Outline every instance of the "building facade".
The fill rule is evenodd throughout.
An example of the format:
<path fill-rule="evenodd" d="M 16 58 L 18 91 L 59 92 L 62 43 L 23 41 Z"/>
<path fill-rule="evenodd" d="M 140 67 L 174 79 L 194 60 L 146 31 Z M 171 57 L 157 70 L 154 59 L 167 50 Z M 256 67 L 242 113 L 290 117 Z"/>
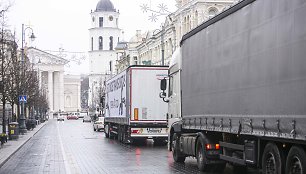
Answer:
<path fill-rule="evenodd" d="M 64 74 L 65 70 L 65 66 L 69 61 L 60 57 L 38 49 L 31 47 L 26 50 L 26 53 L 34 67 L 38 72 L 39 84 L 40 89 L 47 94 L 48 101 L 49 107 L 49 115 L 51 119 L 54 113 L 63 112 L 74 112 L 80 109 L 81 105 L 80 76 L 66 75 Z"/>
<path fill-rule="evenodd" d="M 89 30 L 89 38 L 90 36 L 89 44 L 89 83 L 88 100 L 89 108 L 95 109 L 97 103 L 95 102 L 99 96 L 95 95 L 98 93 L 99 84 L 109 76 L 115 72 L 115 65 L 117 57 L 115 50 L 115 48 L 120 39 L 120 33 L 121 31 L 118 26 L 119 22 L 119 11 L 116 11 L 113 4 L 110 0 L 100 0 L 97 4 L 95 10 L 90 12 L 91 18 L 91 27 Z"/>
<path fill-rule="evenodd" d="M 65 75 L 64 78 L 64 83 L 65 81 L 64 88 L 64 97 L 65 101 L 64 110 L 66 112 L 72 112 L 81 111 L 81 79 L 80 75 Z"/>
<path fill-rule="evenodd" d="M 183 35 L 187 33 L 199 25 L 203 22 L 214 16 L 228 7 L 238 0 L 176 0 L 176 6 L 179 8 L 173 13 L 168 15 L 165 20 L 164 24 L 158 29 L 151 31 L 143 38 L 143 42 L 137 46 L 137 50 L 139 55 L 139 61 L 141 64 L 160 65 L 164 62 L 164 65 L 169 65 L 171 57 L 174 51 L 179 45 L 181 39 Z"/>
<path fill-rule="evenodd" d="M 30 47 L 32 48 L 28 48 L 26 53 L 32 62 L 35 67 L 33 68 L 37 69 L 39 80 L 40 88 L 47 93 L 49 106 L 49 112 L 51 113 L 60 112 L 64 111 L 64 101 L 65 103 L 64 96 L 64 67 L 68 62 L 68 61 L 55 55 L 46 52 L 38 49 L 36 48 Z"/>

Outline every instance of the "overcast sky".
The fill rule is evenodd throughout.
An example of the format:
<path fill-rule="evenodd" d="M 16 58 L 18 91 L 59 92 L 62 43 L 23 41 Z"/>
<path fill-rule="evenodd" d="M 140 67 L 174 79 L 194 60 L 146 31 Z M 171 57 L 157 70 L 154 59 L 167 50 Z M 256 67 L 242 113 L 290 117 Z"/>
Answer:
<path fill-rule="evenodd" d="M 39 49 L 44 50 L 49 50 L 58 51 L 61 46 L 65 51 L 76 52 L 83 52 L 87 53 L 89 46 L 89 34 L 88 30 L 90 26 L 90 11 L 95 9 L 99 0 L 10 0 L 14 3 L 8 14 L 8 19 L 9 27 L 12 31 L 16 30 L 16 37 L 21 39 L 21 24 L 29 25 L 32 27 L 37 38 L 32 44 Z M 120 13 L 119 26 L 124 32 L 124 38 L 127 42 L 135 33 L 138 28 L 143 32 L 147 30 L 159 28 L 162 22 L 164 22 L 164 16 L 158 17 L 159 21 L 152 22 L 148 19 L 152 12 L 143 13 L 143 12 L 140 6 L 146 3 L 151 9 L 158 10 L 158 5 L 163 4 L 167 5 L 169 11 L 175 11 L 175 0 L 111 0 Z M 73 73 L 81 71 L 73 62 L 67 71 Z M 88 72 L 87 62 L 83 60 L 81 72 Z M 19 40 L 19 45 L 21 45 Z"/>

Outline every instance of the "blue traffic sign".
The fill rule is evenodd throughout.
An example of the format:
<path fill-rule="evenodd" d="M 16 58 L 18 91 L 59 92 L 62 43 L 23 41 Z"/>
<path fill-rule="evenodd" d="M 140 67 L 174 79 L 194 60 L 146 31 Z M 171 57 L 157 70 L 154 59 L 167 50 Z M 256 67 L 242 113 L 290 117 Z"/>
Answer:
<path fill-rule="evenodd" d="M 19 98 L 19 102 L 25 102 L 26 104 L 27 100 L 27 96 L 25 95 L 20 95 Z"/>

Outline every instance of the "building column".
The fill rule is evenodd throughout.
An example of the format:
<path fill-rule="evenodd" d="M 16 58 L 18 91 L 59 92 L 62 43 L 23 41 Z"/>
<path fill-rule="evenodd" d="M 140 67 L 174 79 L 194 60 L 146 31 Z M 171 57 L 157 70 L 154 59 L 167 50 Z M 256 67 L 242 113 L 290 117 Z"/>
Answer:
<path fill-rule="evenodd" d="M 42 70 L 41 72 L 38 68 L 38 75 L 39 85 L 39 89 L 42 89 Z"/>
<path fill-rule="evenodd" d="M 50 111 L 52 112 L 54 111 L 53 102 L 53 89 L 54 91 L 53 86 L 53 71 L 48 71 L 48 95 L 49 103 Z"/>
<path fill-rule="evenodd" d="M 60 95 L 59 97 L 60 109 L 61 111 L 65 111 L 65 105 L 64 100 L 65 102 L 64 97 L 64 71 L 60 71 L 59 76 L 59 84 L 60 86 L 59 91 Z"/>
<path fill-rule="evenodd" d="M 53 105 L 54 112 L 59 112 L 60 110 L 60 82 L 59 78 L 60 78 L 59 76 L 60 72 L 58 71 L 54 71 L 53 76 L 53 90 L 54 88 L 53 95 L 54 97 L 53 98 L 54 102 L 53 100 L 54 106 Z"/>
<path fill-rule="evenodd" d="M 81 85 L 79 80 L 78 84 L 79 83 L 77 90 L 77 102 L 78 100 L 77 105 L 77 110 L 78 108 L 80 112 L 81 110 Z"/>

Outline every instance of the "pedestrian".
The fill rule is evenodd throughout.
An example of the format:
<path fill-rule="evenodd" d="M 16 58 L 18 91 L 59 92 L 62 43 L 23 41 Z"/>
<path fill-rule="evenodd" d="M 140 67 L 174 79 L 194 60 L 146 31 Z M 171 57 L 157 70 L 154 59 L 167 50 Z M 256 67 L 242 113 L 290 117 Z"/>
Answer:
<path fill-rule="evenodd" d="M 95 113 L 94 115 L 94 121 L 98 120 L 97 119 L 97 117 Z"/>

